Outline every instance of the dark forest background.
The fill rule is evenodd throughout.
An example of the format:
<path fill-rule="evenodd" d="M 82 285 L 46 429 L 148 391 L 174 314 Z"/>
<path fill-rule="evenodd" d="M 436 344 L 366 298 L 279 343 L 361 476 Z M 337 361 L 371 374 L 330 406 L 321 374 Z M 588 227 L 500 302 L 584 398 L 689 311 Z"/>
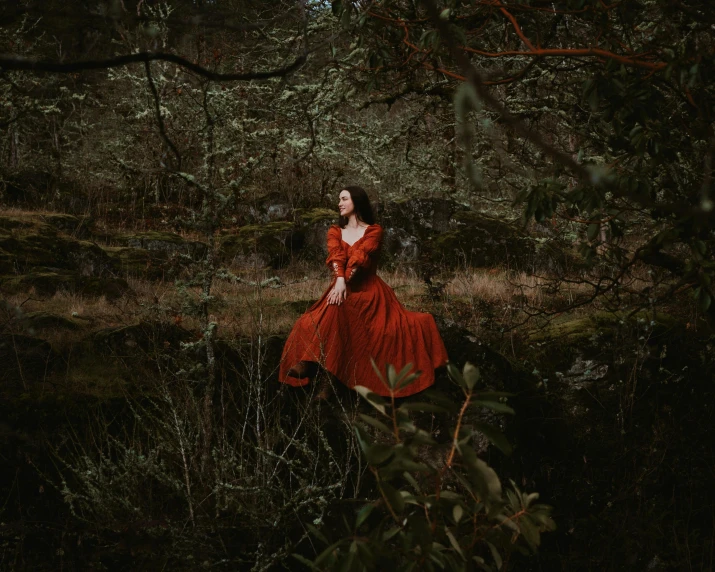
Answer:
<path fill-rule="evenodd" d="M 9 1 L 0 6 L 0 564 L 6 570 L 187 569 L 712 570 L 715 556 L 713 421 L 714 286 L 715 13 L 707 0 L 448 0 L 317 1 L 185 0 Z M 395 403 L 352 393 L 323 374 L 303 391 L 277 383 L 279 354 L 291 325 L 328 287 L 324 242 L 343 185 L 366 187 L 385 231 L 381 274 L 408 309 L 434 314 L 453 363 L 429 394 Z M 394 386 L 400 374 L 377 364 Z M 327 399 L 315 399 L 323 384 L 333 387 Z"/>

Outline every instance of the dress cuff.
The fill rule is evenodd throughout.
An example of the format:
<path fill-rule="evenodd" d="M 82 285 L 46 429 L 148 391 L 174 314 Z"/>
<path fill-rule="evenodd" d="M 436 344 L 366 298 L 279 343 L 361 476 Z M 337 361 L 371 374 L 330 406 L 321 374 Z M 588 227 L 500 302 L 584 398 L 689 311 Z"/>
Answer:
<path fill-rule="evenodd" d="M 336 262 L 332 262 L 331 266 L 333 273 L 334 277 L 336 278 L 345 276 L 344 270 L 342 266 Z"/>

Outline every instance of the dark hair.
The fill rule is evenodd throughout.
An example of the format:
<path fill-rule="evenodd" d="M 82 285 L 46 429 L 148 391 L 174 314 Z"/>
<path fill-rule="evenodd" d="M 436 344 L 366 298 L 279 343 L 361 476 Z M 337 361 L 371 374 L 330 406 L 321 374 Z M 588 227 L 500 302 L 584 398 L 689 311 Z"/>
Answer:
<path fill-rule="evenodd" d="M 353 203 L 355 212 L 357 219 L 370 225 L 374 224 L 375 220 L 373 210 L 368 196 L 365 190 L 358 186 L 347 186 L 340 189 L 349 191 Z M 339 216 L 338 224 L 342 229 L 347 225 L 349 218 L 342 216 Z"/>

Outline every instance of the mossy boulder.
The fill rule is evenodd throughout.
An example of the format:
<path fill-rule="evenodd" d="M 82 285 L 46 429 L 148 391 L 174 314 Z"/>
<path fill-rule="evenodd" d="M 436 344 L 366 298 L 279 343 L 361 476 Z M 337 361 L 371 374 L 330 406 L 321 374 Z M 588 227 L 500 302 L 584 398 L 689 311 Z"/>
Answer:
<path fill-rule="evenodd" d="M 7 274 L 15 272 L 15 257 L 10 253 L 1 248 L 0 249 L 0 274 Z"/>
<path fill-rule="evenodd" d="M 121 276 L 128 275 L 138 277 L 144 277 L 150 279 L 159 279 L 171 275 L 175 270 L 175 265 L 171 264 L 170 259 L 159 251 L 152 251 L 142 248 L 135 248 L 122 246 L 116 247 L 104 247 L 104 250 L 110 258 L 112 267 L 115 272 Z"/>
<path fill-rule="evenodd" d="M 453 201 L 442 199 L 435 199 L 425 198 L 423 199 L 412 199 L 378 204 L 376 210 L 383 227 L 399 229 L 409 235 L 417 238 L 421 241 L 436 233 L 441 233 L 449 231 L 454 213 L 461 210 L 465 210 L 465 207 Z"/>
<path fill-rule="evenodd" d="M 57 355 L 47 341 L 29 335 L 4 333 L 0 335 L 0 389 L 25 390 L 32 384 L 43 381 L 52 371 L 57 364 Z"/>
<path fill-rule="evenodd" d="M 85 276 L 101 276 L 110 268 L 109 256 L 97 245 L 90 241 L 80 240 L 64 235 L 52 224 L 34 219 L 15 217 L 0 216 L 0 251 L 5 253 L 0 259 L 4 266 L 10 266 L 16 271 L 22 272 L 35 269 L 39 267 L 70 270 L 74 270 Z"/>
<path fill-rule="evenodd" d="M 142 232 L 116 235 L 112 237 L 112 241 L 120 245 L 126 246 L 137 249 L 142 249 L 153 252 L 161 252 L 168 256 L 176 254 L 186 254 L 196 259 L 205 256 L 207 247 L 205 243 L 198 241 L 193 241 L 187 240 L 175 233 L 159 231 Z"/>
<path fill-rule="evenodd" d="M 83 238 L 87 238 L 91 235 L 93 222 L 92 217 L 85 215 L 77 216 L 64 213 L 47 213 L 38 215 L 39 219 L 66 234 L 74 237 Z"/>
<path fill-rule="evenodd" d="M 291 241 L 294 226 L 292 222 L 284 221 L 278 221 L 259 225 L 250 225 L 239 227 L 234 233 L 222 235 L 219 240 L 220 248 L 219 252 L 221 259 L 227 263 L 236 263 L 246 265 L 257 264 L 264 267 L 269 266 L 276 268 L 281 266 L 290 260 L 291 253 L 294 247 Z"/>
<path fill-rule="evenodd" d="M 314 208 L 310 209 L 298 209 L 296 213 L 302 225 L 314 226 L 313 225 L 325 224 L 329 225 L 337 222 L 338 218 L 338 215 L 335 209 L 323 208 Z"/>
<path fill-rule="evenodd" d="M 57 272 L 47 270 L 12 276 L 0 277 L 0 291 L 11 293 L 28 292 L 33 290 L 40 295 L 51 296 L 60 291 L 66 291 L 89 297 L 105 297 L 109 300 L 114 300 L 131 291 L 125 279 L 107 277 L 87 276 L 82 276 L 75 273 Z"/>
<path fill-rule="evenodd" d="M 52 313 L 43 311 L 31 312 L 22 315 L 17 322 L 17 326 L 24 331 L 32 334 L 38 330 L 61 330 L 72 331 L 81 330 L 85 325 L 78 320 Z"/>
<path fill-rule="evenodd" d="M 125 355 L 138 352 L 148 359 L 153 359 L 152 355 L 167 351 L 172 348 L 178 350 L 181 342 L 186 342 L 195 338 L 191 332 L 171 323 L 157 321 L 153 322 L 148 321 L 130 325 L 105 328 L 95 332 L 92 336 L 92 342 L 97 351 L 102 354 Z"/>
<path fill-rule="evenodd" d="M 545 392 L 539 406 L 541 412 L 522 422 L 529 429 L 522 434 L 520 459 L 523 475 L 514 475 L 532 485 L 555 506 L 560 507 L 560 528 L 553 540 L 592 547 L 593 538 L 613 529 L 638 530 L 639 545 L 648 546 L 648 560 L 634 557 L 629 565 L 630 569 L 647 569 L 653 554 L 667 554 L 662 531 L 673 522 L 685 522 L 695 517 L 709 523 L 713 504 L 711 470 L 714 460 L 712 441 L 713 372 L 715 368 L 715 343 L 709 332 L 696 331 L 693 325 L 672 315 L 642 311 L 635 314 L 600 312 L 587 316 L 565 316 L 528 332 L 525 346 L 517 349 L 518 360 L 538 377 Z M 628 541 L 607 545 L 606 552 L 569 558 L 573 569 L 593 567 L 606 568 L 631 556 L 632 546 Z M 562 567 L 563 561 L 554 557 L 543 565 L 548 569 Z M 700 498 L 699 508 L 692 509 L 690 499 Z"/>
<path fill-rule="evenodd" d="M 463 265 L 478 267 L 491 267 L 499 265 L 507 265 L 513 268 L 524 268 L 534 260 L 535 244 L 523 230 L 502 220 L 473 211 L 459 211 L 454 214 L 449 230 L 430 237 L 427 242 L 431 257 L 436 262 L 444 262 L 450 266 Z"/>

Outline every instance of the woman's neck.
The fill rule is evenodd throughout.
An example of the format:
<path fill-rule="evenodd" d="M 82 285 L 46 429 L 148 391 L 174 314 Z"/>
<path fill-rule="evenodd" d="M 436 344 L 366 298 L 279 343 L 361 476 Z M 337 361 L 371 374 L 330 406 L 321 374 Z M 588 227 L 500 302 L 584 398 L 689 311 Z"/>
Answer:
<path fill-rule="evenodd" d="M 367 226 L 362 221 L 358 220 L 356 215 L 355 214 L 351 214 L 346 225 L 346 227 L 351 228 L 358 228 L 361 226 Z"/>

